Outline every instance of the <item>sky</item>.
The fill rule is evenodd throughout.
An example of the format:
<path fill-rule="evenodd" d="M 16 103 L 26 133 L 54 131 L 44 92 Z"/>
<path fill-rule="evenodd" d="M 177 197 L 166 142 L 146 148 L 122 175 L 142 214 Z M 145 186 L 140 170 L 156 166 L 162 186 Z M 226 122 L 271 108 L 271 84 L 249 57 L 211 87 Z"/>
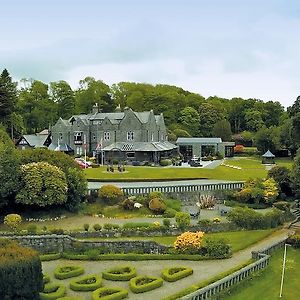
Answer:
<path fill-rule="evenodd" d="M 64 80 L 70 83 L 73 88 L 77 88 L 79 81 L 87 76 L 92 76 L 110 85 L 122 81 L 145 82 L 155 84 L 161 83 L 175 85 L 207 97 L 215 95 L 226 98 L 238 97 L 277 101 L 286 107 L 291 105 L 300 93 L 300 1 L 296 0 L 131 0 L 25 0 L 0 0 L 0 70 L 7 68 L 13 79 L 32 78 L 46 82 Z"/>

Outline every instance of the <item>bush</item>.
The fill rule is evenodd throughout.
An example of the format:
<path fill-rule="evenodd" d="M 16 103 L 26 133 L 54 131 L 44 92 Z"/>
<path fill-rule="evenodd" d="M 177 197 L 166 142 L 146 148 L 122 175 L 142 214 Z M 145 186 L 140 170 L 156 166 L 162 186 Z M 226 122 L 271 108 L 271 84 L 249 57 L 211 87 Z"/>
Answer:
<path fill-rule="evenodd" d="M 85 223 L 83 226 L 84 230 L 87 232 L 89 229 L 89 224 Z"/>
<path fill-rule="evenodd" d="M 40 293 L 40 299 L 43 300 L 54 300 L 58 298 L 60 298 L 64 296 L 66 292 L 66 289 L 64 285 L 61 285 L 53 283 L 49 283 L 45 285 L 43 292 Z"/>
<path fill-rule="evenodd" d="M 149 291 L 157 288 L 162 286 L 163 285 L 163 281 L 162 278 L 151 276 L 139 276 L 131 279 L 130 280 L 129 285 L 132 292 L 137 293 L 141 293 Z"/>
<path fill-rule="evenodd" d="M 296 248 L 300 248 L 300 234 L 294 234 L 288 238 L 287 243 L 291 244 L 292 245 Z"/>
<path fill-rule="evenodd" d="M 17 214 L 9 214 L 4 217 L 4 224 L 8 226 L 8 227 L 14 231 L 16 231 L 20 224 L 21 224 L 22 220 L 21 216 Z"/>
<path fill-rule="evenodd" d="M 37 225 L 33 224 L 29 224 L 27 227 L 27 232 L 30 234 L 36 234 L 37 232 Z"/>
<path fill-rule="evenodd" d="M 221 222 L 221 219 L 217 217 L 216 216 L 213 220 L 213 223 L 217 223 L 216 224 Z"/>
<path fill-rule="evenodd" d="M 168 199 L 164 199 L 164 203 L 166 204 L 167 208 L 170 208 L 176 211 L 181 211 L 182 201 L 178 199 L 166 198 Z"/>
<path fill-rule="evenodd" d="M 118 204 L 122 199 L 124 195 L 123 196 L 123 192 L 119 187 L 112 185 L 104 185 L 100 188 L 99 192 L 99 196 L 101 200 L 105 202 L 105 204 L 112 205 Z"/>
<path fill-rule="evenodd" d="M 57 300 L 83 300 L 83 298 L 78 297 L 66 296 L 65 297 L 57 298 Z"/>
<path fill-rule="evenodd" d="M 149 209 L 152 211 L 156 213 L 162 213 L 166 210 L 166 206 L 160 198 L 152 198 L 149 203 Z"/>
<path fill-rule="evenodd" d="M 170 282 L 174 282 L 181 279 L 193 274 L 193 269 L 188 267 L 170 267 L 172 268 L 167 268 L 162 271 L 162 278 L 166 281 Z"/>
<path fill-rule="evenodd" d="M 151 228 L 152 227 L 152 223 L 146 222 L 127 222 L 129 223 L 124 223 L 123 225 L 123 229 L 138 229 L 143 228 L 143 229 L 147 228 Z"/>
<path fill-rule="evenodd" d="M 151 192 L 150 192 L 148 196 L 149 200 L 156 198 L 163 199 L 163 195 L 162 192 L 158 191 L 153 191 Z"/>
<path fill-rule="evenodd" d="M 274 203 L 273 202 L 273 206 L 278 209 L 284 211 L 289 211 L 290 209 L 290 203 L 285 201 L 279 201 Z"/>
<path fill-rule="evenodd" d="M 202 219 L 198 220 L 197 224 L 201 226 L 210 226 L 212 223 L 213 222 L 209 219 Z"/>
<path fill-rule="evenodd" d="M 120 300 L 127 297 L 128 295 L 128 291 L 124 289 L 120 288 L 116 288 L 102 287 L 104 288 L 100 288 L 92 292 L 92 300 Z"/>
<path fill-rule="evenodd" d="M 204 247 L 209 258 L 219 258 L 217 259 L 224 258 L 228 258 L 231 254 L 231 249 L 230 245 L 228 245 L 224 239 L 208 238 L 204 240 Z"/>
<path fill-rule="evenodd" d="M 48 274 L 44 274 L 43 277 L 43 283 L 46 284 L 50 282 L 50 276 Z"/>
<path fill-rule="evenodd" d="M 163 215 L 165 215 L 163 216 L 167 218 L 171 218 L 175 217 L 175 216 L 177 212 L 175 209 L 167 207 L 166 210 L 165 210 Z"/>
<path fill-rule="evenodd" d="M 166 218 L 164 219 L 163 220 L 163 225 L 166 227 L 170 227 L 171 222 L 170 219 Z"/>
<path fill-rule="evenodd" d="M 136 276 L 136 270 L 134 267 L 128 266 L 125 266 L 121 267 L 116 267 L 103 272 L 102 273 L 102 277 L 107 280 L 118 281 L 127 281 Z"/>
<path fill-rule="evenodd" d="M 167 166 L 172 165 L 172 160 L 168 159 L 161 159 L 160 162 L 160 166 Z"/>
<path fill-rule="evenodd" d="M 101 254 L 99 250 L 97 249 L 89 249 L 85 251 L 84 254 L 87 255 L 88 259 L 91 260 L 97 260 L 98 256 Z"/>
<path fill-rule="evenodd" d="M 134 203 L 135 203 L 132 199 L 128 198 L 124 200 L 123 200 L 120 205 L 124 210 L 133 210 L 134 208 Z"/>
<path fill-rule="evenodd" d="M 55 253 L 51 254 L 44 254 L 39 256 L 41 261 L 47 261 L 56 260 L 60 258 L 61 258 L 61 254 L 59 253 Z"/>
<path fill-rule="evenodd" d="M 93 291 L 101 287 L 102 283 L 102 280 L 100 276 L 98 275 L 87 275 L 89 276 L 82 277 L 78 279 L 74 280 L 70 282 L 70 288 L 75 291 Z"/>
<path fill-rule="evenodd" d="M 107 230 L 118 229 L 120 228 L 120 225 L 116 224 L 109 223 L 105 223 L 103 226 L 103 229 Z"/>
<path fill-rule="evenodd" d="M 73 266 L 67 265 L 63 266 L 57 266 L 54 272 L 54 276 L 56 279 L 60 279 L 60 280 L 69 278 L 81 275 L 84 273 L 84 269 L 83 268 L 79 266 Z"/>
<path fill-rule="evenodd" d="M 95 231 L 100 231 L 102 228 L 103 227 L 99 224 L 94 224 L 93 227 Z"/>
<path fill-rule="evenodd" d="M 196 232 L 189 232 L 189 231 L 183 233 L 177 237 L 175 242 L 174 243 L 174 248 L 179 252 L 184 253 L 195 254 L 199 253 L 202 245 L 202 239 L 205 233 L 200 231 Z"/>
<path fill-rule="evenodd" d="M 177 212 L 175 216 L 175 220 L 178 227 L 182 229 L 183 229 L 190 225 L 191 219 L 190 214 L 182 212 Z"/>
<path fill-rule="evenodd" d="M 32 249 L 19 246 L 16 242 L 11 241 L 7 239 L 0 239 L 0 299 L 14 299 L 35 300 L 39 299 L 39 293 L 43 288 L 43 278 L 41 262 L 37 252 Z"/>
<path fill-rule="evenodd" d="M 61 228 L 52 228 L 51 230 L 50 228 L 50 232 L 53 234 L 57 234 L 60 235 L 64 234 L 64 230 Z"/>

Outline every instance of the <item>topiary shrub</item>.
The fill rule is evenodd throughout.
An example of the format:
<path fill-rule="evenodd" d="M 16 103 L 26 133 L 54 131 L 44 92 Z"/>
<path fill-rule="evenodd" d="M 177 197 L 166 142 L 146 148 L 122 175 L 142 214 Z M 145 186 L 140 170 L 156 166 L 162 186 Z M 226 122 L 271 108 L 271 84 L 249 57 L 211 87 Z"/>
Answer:
<path fill-rule="evenodd" d="M 102 271 L 102 276 L 104 279 L 116 281 L 127 281 L 136 276 L 136 270 L 134 267 L 130 266 L 123 266 L 119 267 L 116 267 L 103 272 Z"/>
<path fill-rule="evenodd" d="M 53 283 L 49 283 L 45 285 L 44 288 L 43 292 L 40 293 L 40 299 L 43 300 L 55 300 L 64 296 L 66 292 L 66 289 L 64 285 L 57 284 Z"/>
<path fill-rule="evenodd" d="M 11 241 L 7 239 L 0 239 L 0 299 L 11 299 L 34 300 L 39 299 L 39 292 L 41 292 L 43 288 L 43 278 L 41 262 L 37 252 L 32 249 L 19 246 L 16 242 Z"/>
<path fill-rule="evenodd" d="M 101 287 L 102 283 L 102 278 L 98 275 L 87 275 L 89 276 L 82 277 L 78 279 L 74 280 L 70 282 L 70 288 L 75 291 L 93 291 Z"/>
<path fill-rule="evenodd" d="M 59 266 L 55 269 L 54 274 L 55 278 L 60 279 L 60 280 L 77 276 L 81 275 L 84 273 L 84 269 L 83 268 L 79 266 L 74 266 L 67 265 L 63 266 Z"/>
<path fill-rule="evenodd" d="M 112 185 L 103 185 L 99 190 L 99 196 L 102 201 L 109 205 L 113 205 L 118 204 L 122 200 L 124 196 L 123 192 L 119 187 Z"/>
<path fill-rule="evenodd" d="M 100 288 L 92 292 L 92 300 L 118 300 L 126 298 L 128 295 L 128 291 L 124 289 L 120 288 L 110 287 L 102 287 L 104 288 Z"/>
<path fill-rule="evenodd" d="M 9 214 L 4 217 L 4 224 L 8 226 L 8 227 L 14 231 L 16 231 L 20 224 L 21 224 L 22 220 L 21 216 L 17 214 Z"/>
<path fill-rule="evenodd" d="M 166 281 L 170 282 L 174 282 L 181 279 L 193 274 L 193 269 L 188 267 L 170 267 L 172 268 L 167 268 L 162 271 L 162 278 Z"/>
<path fill-rule="evenodd" d="M 163 281 L 161 277 L 148 276 L 142 275 L 144 276 L 133 277 L 135 278 L 130 279 L 129 285 L 132 292 L 137 293 L 141 293 L 149 291 L 157 288 L 162 286 L 163 285 Z"/>
<path fill-rule="evenodd" d="M 156 213 L 162 213 L 166 210 L 166 206 L 160 198 L 152 198 L 149 202 L 149 209 L 152 211 Z"/>
<path fill-rule="evenodd" d="M 95 231 L 100 231 L 102 228 L 103 227 L 99 224 L 94 224 L 93 227 Z"/>

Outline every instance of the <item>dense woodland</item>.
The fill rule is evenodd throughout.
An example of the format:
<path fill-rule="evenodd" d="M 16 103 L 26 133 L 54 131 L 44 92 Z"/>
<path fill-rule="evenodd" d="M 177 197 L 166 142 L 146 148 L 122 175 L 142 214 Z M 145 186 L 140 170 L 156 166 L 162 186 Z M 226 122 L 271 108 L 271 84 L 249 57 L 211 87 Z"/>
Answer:
<path fill-rule="evenodd" d="M 153 109 L 156 114 L 163 113 L 169 132 L 169 139 L 174 140 L 179 136 L 207 137 L 214 136 L 220 137 L 226 141 L 234 140 L 245 145 L 256 145 L 260 151 L 271 150 L 289 149 L 293 155 L 300 144 L 300 97 L 296 100 L 294 104 L 286 110 L 278 101 L 271 101 L 265 102 L 259 99 L 243 99 L 238 97 L 230 99 L 213 96 L 206 98 L 198 94 L 187 91 L 175 86 L 159 84 L 153 85 L 144 83 L 122 82 L 109 86 L 102 81 L 91 77 L 87 77 L 79 81 L 79 87 L 74 91 L 66 81 L 52 82 L 48 84 L 32 79 L 23 79 L 17 83 L 13 82 L 9 73 L 5 68 L 0 75 L 0 121 L 6 128 L 10 135 L 16 138 L 21 134 L 38 132 L 54 124 L 60 116 L 65 120 L 74 114 L 90 113 L 93 105 L 96 102 L 103 112 L 112 112 L 119 105 L 123 108 L 127 106 L 136 111 L 144 111 Z"/>

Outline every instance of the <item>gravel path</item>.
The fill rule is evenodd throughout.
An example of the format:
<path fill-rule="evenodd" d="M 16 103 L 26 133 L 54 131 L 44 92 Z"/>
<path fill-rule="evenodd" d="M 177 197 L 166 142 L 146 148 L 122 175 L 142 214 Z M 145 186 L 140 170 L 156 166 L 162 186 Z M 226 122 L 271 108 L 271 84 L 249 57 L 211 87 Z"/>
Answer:
<path fill-rule="evenodd" d="M 160 276 L 161 270 L 166 267 L 177 266 L 187 266 L 192 267 L 194 271 L 193 275 L 173 283 L 164 282 L 162 287 L 152 291 L 140 294 L 134 294 L 129 291 L 129 299 L 136 300 L 160 299 L 178 292 L 187 287 L 207 279 L 232 268 L 250 259 L 251 257 L 251 251 L 258 250 L 285 238 L 290 231 L 286 229 L 278 231 L 264 240 L 244 250 L 235 253 L 232 258 L 223 260 L 200 261 L 196 262 L 192 261 L 141 261 L 137 262 L 111 261 L 96 262 L 92 261 L 77 261 L 61 260 L 57 261 L 43 262 L 43 271 L 51 276 L 53 281 L 59 281 L 52 278 L 54 269 L 58 264 L 79 265 L 83 266 L 86 270 L 86 274 L 100 273 L 104 270 L 113 266 L 116 266 L 129 264 L 135 266 L 139 275 L 145 274 L 148 275 Z M 129 290 L 128 286 L 128 282 L 114 282 L 104 280 L 103 283 L 106 286 L 117 286 L 125 288 Z M 84 292 L 85 293 L 74 292 L 67 288 L 67 295 L 77 295 L 86 300 L 91 300 L 91 296 L 90 293 Z M 72 279 L 64 280 L 64 285 L 68 286 L 68 282 Z"/>

